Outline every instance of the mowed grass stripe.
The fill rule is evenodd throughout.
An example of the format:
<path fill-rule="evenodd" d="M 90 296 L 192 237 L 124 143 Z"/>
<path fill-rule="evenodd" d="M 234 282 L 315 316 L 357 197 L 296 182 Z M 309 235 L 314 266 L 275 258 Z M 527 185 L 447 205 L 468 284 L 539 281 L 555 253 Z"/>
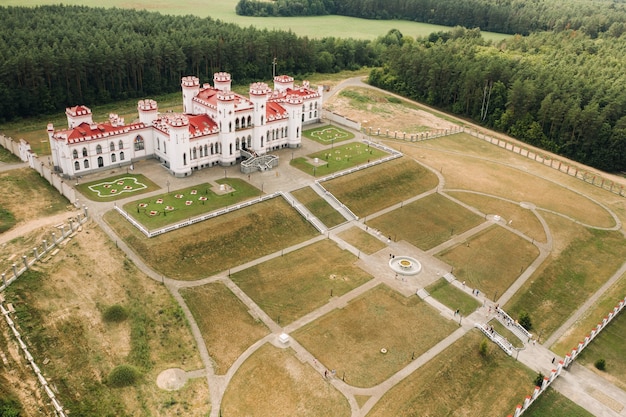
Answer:
<path fill-rule="evenodd" d="M 112 211 L 105 213 L 105 219 L 115 231 L 131 248 L 145 262 L 158 272 L 170 278 L 184 280 L 194 280 L 209 276 L 301 242 L 317 235 L 317 231 L 282 198 L 273 199 L 238 210 L 186 227 L 148 239 L 142 233 L 116 213 Z"/>
<path fill-rule="evenodd" d="M 329 228 L 336 226 L 345 222 L 347 220 L 338 212 L 325 200 L 321 197 L 310 187 L 305 187 L 298 190 L 292 191 L 291 194 L 299 201 L 316 217 Z"/>
<path fill-rule="evenodd" d="M 200 330 L 209 354 L 215 363 L 214 368 L 216 374 L 220 375 L 225 374 L 235 361 L 248 347 L 268 333 L 267 327 L 261 322 L 255 319 L 249 314 L 246 306 L 222 283 L 213 283 L 202 286 L 190 288 L 183 288 L 180 292 L 188 306 Z"/>
<path fill-rule="evenodd" d="M 428 250 L 448 240 L 454 235 L 460 234 L 482 223 L 484 219 L 440 194 L 434 193 L 395 210 L 375 218 L 367 222 L 369 226 L 379 230 L 386 236 L 391 236 L 396 240 L 404 240 L 423 250 Z"/>
<path fill-rule="evenodd" d="M 358 217 L 363 217 L 422 193 L 435 187 L 438 182 L 436 175 L 414 161 L 407 158 L 401 158 L 325 182 L 322 185 L 353 211 Z"/>
<path fill-rule="evenodd" d="M 231 279 L 273 319 L 281 325 L 285 325 L 326 304 L 331 296 L 340 296 L 363 284 L 373 277 L 353 264 L 358 259 L 347 250 L 341 250 L 332 240 L 323 240 L 301 249 L 244 270 L 232 275 Z"/>
<path fill-rule="evenodd" d="M 413 356 L 418 357 L 458 328 L 458 324 L 445 318 L 437 311 L 416 296 L 405 297 L 384 285 L 379 285 L 351 302 L 343 309 L 334 310 L 317 320 L 291 333 L 301 344 L 328 368 L 336 369 L 337 375 L 343 378 L 345 372 L 345 382 L 353 386 L 370 387 L 380 383 L 407 365 Z M 381 348 L 387 349 L 387 353 L 381 353 Z"/>

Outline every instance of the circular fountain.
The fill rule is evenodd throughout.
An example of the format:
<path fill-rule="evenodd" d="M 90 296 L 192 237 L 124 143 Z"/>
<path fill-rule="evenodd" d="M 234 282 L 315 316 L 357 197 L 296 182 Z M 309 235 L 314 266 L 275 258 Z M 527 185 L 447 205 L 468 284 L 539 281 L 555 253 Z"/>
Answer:
<path fill-rule="evenodd" d="M 396 256 L 389 260 L 389 265 L 391 269 L 395 272 L 399 274 L 406 275 L 415 275 L 419 273 L 422 268 L 421 263 L 417 260 L 411 257 L 405 256 Z"/>

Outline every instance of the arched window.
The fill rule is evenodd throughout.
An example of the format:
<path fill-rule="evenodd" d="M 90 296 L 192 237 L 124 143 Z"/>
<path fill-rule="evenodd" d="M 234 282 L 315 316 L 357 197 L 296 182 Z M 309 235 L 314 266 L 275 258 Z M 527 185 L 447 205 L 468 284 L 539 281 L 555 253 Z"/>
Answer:
<path fill-rule="evenodd" d="M 310 111 L 309 113 L 309 119 L 313 118 L 312 117 L 312 113 Z"/>
<path fill-rule="evenodd" d="M 212 142 L 210 145 L 210 154 L 213 155 L 214 153 L 214 147 Z"/>
<path fill-rule="evenodd" d="M 197 150 L 195 146 L 192 151 L 192 158 L 190 159 L 197 159 Z"/>
<path fill-rule="evenodd" d="M 318 102 L 315 102 L 315 106 L 314 106 L 316 110 L 318 107 Z"/>
<path fill-rule="evenodd" d="M 110 142 L 110 143 L 109 147 L 111 152 L 115 151 L 115 147 L 114 142 Z"/>
<path fill-rule="evenodd" d="M 303 123 L 305 119 L 305 115 L 303 112 L 302 114 L 302 119 Z"/>
<path fill-rule="evenodd" d="M 114 163 L 116 162 L 116 154 L 112 153 L 114 154 L 111 154 L 111 162 Z"/>
<path fill-rule="evenodd" d="M 312 110 L 313 106 L 313 103 L 310 103 L 309 110 Z"/>
<path fill-rule="evenodd" d="M 250 135 L 249 135 L 247 139 L 247 144 L 248 148 L 251 148 L 252 139 Z"/>
<path fill-rule="evenodd" d="M 139 135 L 135 138 L 134 143 L 135 152 L 136 151 L 144 150 L 144 139 Z"/>
<path fill-rule="evenodd" d="M 96 153 L 98 154 L 102 154 L 102 147 L 101 145 L 97 145 L 96 148 Z"/>
<path fill-rule="evenodd" d="M 82 156 L 84 157 L 88 156 L 87 149 L 85 146 L 82 150 Z"/>
<path fill-rule="evenodd" d="M 167 152 L 166 146 L 166 142 L 164 140 L 163 147 L 163 151 L 165 155 Z"/>
<path fill-rule="evenodd" d="M 316 109 L 314 112 L 314 117 L 317 118 L 318 117 L 318 113 Z"/>
<path fill-rule="evenodd" d="M 229 122 L 229 132 L 232 132 L 232 122 Z"/>
<path fill-rule="evenodd" d="M 89 160 L 85 159 L 84 162 L 84 168 L 87 169 L 89 168 Z"/>
<path fill-rule="evenodd" d="M 231 142 L 229 145 L 229 155 L 232 155 L 233 153 L 233 147 Z"/>
<path fill-rule="evenodd" d="M 78 161 L 75 161 L 74 166 L 75 171 L 78 171 L 80 169 L 80 165 Z"/>
<path fill-rule="evenodd" d="M 260 144 L 261 148 L 263 148 L 263 141 L 264 139 L 262 135 L 261 137 Z"/>
<path fill-rule="evenodd" d="M 121 149 L 119 150 L 123 149 L 123 141 L 121 140 L 119 140 L 118 145 L 118 149 Z"/>
<path fill-rule="evenodd" d="M 157 138 L 157 150 L 160 150 L 160 140 L 161 139 Z"/>
<path fill-rule="evenodd" d="M 285 127 L 285 136 L 288 136 L 288 127 Z"/>
<path fill-rule="evenodd" d="M 237 131 L 240 127 L 240 123 L 239 119 L 236 119 L 235 124 L 235 128 Z"/>
<path fill-rule="evenodd" d="M 186 165 L 187 163 L 186 153 L 183 153 L 183 164 Z"/>
<path fill-rule="evenodd" d="M 76 159 L 78 158 L 78 154 L 77 150 L 73 150 L 73 158 Z"/>
<path fill-rule="evenodd" d="M 302 112 L 305 112 L 306 111 L 305 106 L 305 104 L 303 104 L 302 107 Z"/>
<path fill-rule="evenodd" d="M 251 126 L 252 123 L 250 122 L 252 121 L 251 116 L 248 116 L 247 121 L 247 125 L 250 126 Z"/>
<path fill-rule="evenodd" d="M 124 152 L 120 152 L 120 161 L 123 161 L 125 159 Z"/>
<path fill-rule="evenodd" d="M 208 145 L 205 144 L 204 147 L 204 155 L 207 156 L 208 156 Z"/>
<path fill-rule="evenodd" d="M 104 165 L 103 161 L 103 157 L 101 155 L 100 158 L 99 156 L 97 160 L 98 164 L 98 167 L 103 167 Z"/>
<path fill-rule="evenodd" d="M 262 115 L 260 120 L 261 124 L 262 126 L 264 122 L 264 118 Z"/>
<path fill-rule="evenodd" d="M 235 150 L 237 150 L 237 152 L 240 148 L 240 139 L 238 138 L 236 138 L 235 146 Z"/>
<path fill-rule="evenodd" d="M 203 155 L 203 153 L 202 146 L 199 146 L 198 151 L 199 149 L 199 155 L 201 159 Z"/>
<path fill-rule="evenodd" d="M 296 134 L 296 138 L 300 136 L 300 129 L 301 128 L 297 127 Z"/>

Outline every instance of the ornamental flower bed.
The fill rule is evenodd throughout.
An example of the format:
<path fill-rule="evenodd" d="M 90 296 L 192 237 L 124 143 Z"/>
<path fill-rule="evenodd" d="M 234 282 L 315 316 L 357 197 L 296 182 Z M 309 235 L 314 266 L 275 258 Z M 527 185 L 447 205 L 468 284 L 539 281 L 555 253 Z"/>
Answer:
<path fill-rule="evenodd" d="M 163 204 L 163 199 L 159 198 L 161 199 L 157 199 L 156 201 L 156 204 Z"/>
<path fill-rule="evenodd" d="M 206 201 L 207 199 L 207 197 L 202 196 L 198 198 L 200 199 L 198 200 L 202 201 Z"/>
<path fill-rule="evenodd" d="M 168 205 L 168 206 L 165 207 L 165 210 L 168 211 L 173 211 L 174 209 L 174 207 Z"/>
<path fill-rule="evenodd" d="M 181 194 L 176 194 L 175 197 L 176 198 L 181 199 L 179 198 L 183 198 L 183 195 Z"/>
<path fill-rule="evenodd" d="M 190 193 L 193 195 L 197 194 L 197 190 L 194 189 L 193 191 L 192 189 Z"/>
<path fill-rule="evenodd" d="M 158 214 L 158 211 L 156 211 L 152 210 L 151 212 L 150 210 L 150 216 L 154 216 Z"/>
<path fill-rule="evenodd" d="M 185 203 L 185 205 L 186 205 L 188 206 L 192 204 L 192 201 L 187 200 Z"/>
<path fill-rule="evenodd" d="M 145 208 L 149 205 L 146 203 L 140 203 L 138 206 L 141 208 Z"/>

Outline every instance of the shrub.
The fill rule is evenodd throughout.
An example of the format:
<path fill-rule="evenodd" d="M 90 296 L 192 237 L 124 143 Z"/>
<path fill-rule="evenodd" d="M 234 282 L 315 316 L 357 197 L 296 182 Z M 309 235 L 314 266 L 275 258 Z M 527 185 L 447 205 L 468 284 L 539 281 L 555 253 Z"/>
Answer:
<path fill-rule="evenodd" d="M 128 313 L 123 306 L 116 304 L 109 307 L 105 310 L 103 314 L 103 318 L 105 322 L 114 322 L 116 323 L 124 321 L 128 317 Z"/>
<path fill-rule="evenodd" d="M 595 367 L 599 370 L 604 371 L 606 368 L 606 364 L 605 359 L 598 359 L 594 364 Z"/>
<path fill-rule="evenodd" d="M 521 312 L 519 316 L 519 323 L 522 327 L 528 331 L 531 331 L 533 327 L 531 319 L 528 313 L 524 312 Z"/>
<path fill-rule="evenodd" d="M 129 386 L 131 386 L 135 384 L 140 375 L 139 371 L 132 366 L 128 365 L 119 365 L 112 370 L 109 375 L 107 381 L 108 385 L 114 388 L 119 388 Z"/>
<path fill-rule="evenodd" d="M 545 377 L 541 372 L 538 372 L 534 380 L 535 387 L 536 386 L 542 387 L 543 381 Z"/>
<path fill-rule="evenodd" d="M 480 344 L 479 347 L 479 352 L 482 357 L 486 357 L 488 353 L 488 344 L 487 339 L 483 339 Z"/>

